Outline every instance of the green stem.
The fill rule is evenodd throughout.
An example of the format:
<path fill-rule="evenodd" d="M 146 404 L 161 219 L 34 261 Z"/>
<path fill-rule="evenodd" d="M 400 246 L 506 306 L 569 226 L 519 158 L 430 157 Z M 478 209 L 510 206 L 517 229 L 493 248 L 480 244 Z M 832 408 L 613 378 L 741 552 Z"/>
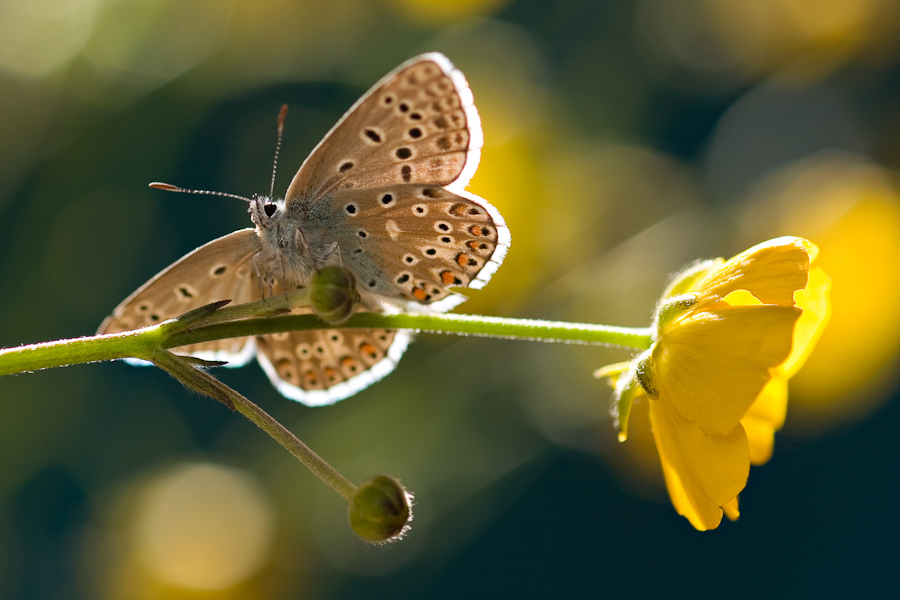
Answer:
<path fill-rule="evenodd" d="M 116 334 L 59 340 L 4 349 L 0 349 L 0 376 L 55 367 L 132 357 L 146 359 L 152 352 L 155 339 L 157 344 L 163 342 L 158 325 L 143 329 Z"/>
<path fill-rule="evenodd" d="M 391 315 L 371 313 L 358 313 L 338 326 L 326 325 L 314 315 L 292 315 L 239 321 L 199 327 L 172 335 L 165 343 L 166 348 L 218 339 L 288 331 L 324 329 L 407 329 L 436 333 L 558 343 L 579 343 L 646 350 L 652 343 L 652 330 L 648 328 L 629 328 L 592 324 L 454 314 L 424 313 L 404 313 Z"/>
<path fill-rule="evenodd" d="M 286 449 L 320 479 L 348 501 L 357 487 L 307 446 L 292 433 L 254 403 L 212 376 L 188 363 L 184 358 L 175 355 L 165 350 L 159 350 L 151 357 L 154 364 L 163 369 L 189 388 L 218 400 L 241 413 Z"/>
<path fill-rule="evenodd" d="M 240 317 L 250 314 L 259 314 L 257 306 L 253 312 L 238 306 L 225 308 L 204 316 L 202 312 L 182 320 L 177 319 L 146 328 L 122 333 L 55 341 L 0 350 L 0 376 L 47 368 L 132 357 L 150 360 L 156 348 L 161 346 L 167 348 L 219 339 L 301 330 L 344 328 L 387 329 L 409 329 L 428 332 L 549 342 L 594 344 L 644 350 L 652 343 L 650 328 L 627 328 L 590 324 L 452 314 L 408 313 L 390 315 L 370 313 L 357 313 L 348 321 L 338 326 L 325 324 L 315 315 L 293 315 L 246 318 L 237 321 L 221 322 L 223 313 L 229 317 Z M 266 309 L 269 314 L 287 309 L 270 306 Z"/>

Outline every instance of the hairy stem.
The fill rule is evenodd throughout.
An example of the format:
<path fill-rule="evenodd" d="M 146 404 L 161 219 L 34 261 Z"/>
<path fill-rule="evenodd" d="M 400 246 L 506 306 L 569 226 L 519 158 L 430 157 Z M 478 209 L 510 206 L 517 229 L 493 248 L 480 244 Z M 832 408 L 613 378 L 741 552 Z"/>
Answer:
<path fill-rule="evenodd" d="M 54 367 L 131 357 L 151 360 L 155 350 L 220 339 L 301 330 L 345 328 L 382 329 L 408 329 L 427 332 L 548 342 L 577 343 L 611 346 L 641 350 L 649 348 L 652 341 L 650 328 L 627 328 L 590 324 L 452 314 L 410 313 L 394 314 L 358 313 L 339 326 L 326 324 L 314 315 L 247 316 L 283 312 L 288 309 L 284 306 L 273 306 L 269 300 L 267 305 L 257 303 L 220 309 L 197 310 L 179 318 L 146 328 L 122 333 L 55 341 L 0 350 L 0 376 Z M 241 319 L 222 322 L 225 317 Z"/>
<path fill-rule="evenodd" d="M 408 329 L 425 332 L 557 343 L 576 343 L 628 348 L 643 350 L 649 348 L 652 342 L 652 332 L 650 328 L 629 328 L 592 324 L 454 314 L 426 313 L 408 313 L 394 314 L 358 313 L 339 326 L 329 326 L 313 315 L 290 315 L 259 319 L 250 319 L 200 327 L 173 335 L 165 342 L 166 348 L 215 339 L 288 331 L 322 329 Z"/>
<path fill-rule="evenodd" d="M 236 410 L 253 422 L 287 450 L 321 480 L 333 489 L 346 500 L 350 500 L 356 486 L 315 453 L 291 432 L 253 402 L 212 376 L 190 364 L 183 358 L 164 350 L 158 350 L 153 356 L 152 361 L 188 387 L 198 392 L 211 397 Z"/>

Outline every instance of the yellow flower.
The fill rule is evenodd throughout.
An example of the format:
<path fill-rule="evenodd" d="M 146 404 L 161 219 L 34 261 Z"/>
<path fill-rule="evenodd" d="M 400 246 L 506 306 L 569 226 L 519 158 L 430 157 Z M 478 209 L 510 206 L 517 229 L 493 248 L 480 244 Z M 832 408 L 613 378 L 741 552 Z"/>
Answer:
<path fill-rule="evenodd" d="M 651 426 L 669 494 L 675 509 L 701 531 L 717 527 L 724 511 L 732 520 L 738 517 L 737 495 L 744 489 L 751 464 L 763 464 L 771 456 L 774 433 L 783 424 L 787 400 L 787 381 L 803 364 L 827 321 L 829 280 L 820 268 L 810 268 L 818 249 L 804 238 L 784 237 L 762 243 L 726 261 L 719 259 L 698 263 L 677 276 L 664 293 L 656 312 L 652 347 L 632 361 L 602 368 L 595 375 L 609 378 L 614 388 L 614 414 L 618 420 L 622 442 L 627 436 L 628 416 L 632 400 L 639 394 L 648 395 Z"/>

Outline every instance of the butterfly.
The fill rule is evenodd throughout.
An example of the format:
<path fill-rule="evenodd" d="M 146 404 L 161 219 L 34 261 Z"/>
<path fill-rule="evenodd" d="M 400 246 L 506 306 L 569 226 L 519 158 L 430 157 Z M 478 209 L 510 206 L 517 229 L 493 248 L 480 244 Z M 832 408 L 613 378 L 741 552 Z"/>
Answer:
<path fill-rule="evenodd" d="M 464 190 L 477 168 L 483 139 L 480 119 L 465 77 L 444 55 L 432 52 L 410 59 L 383 78 L 348 110 L 300 166 L 283 198 L 254 195 L 247 199 L 253 227 L 236 231 L 205 244 L 169 266 L 124 300 L 100 326 L 100 334 L 126 331 L 157 323 L 215 301 L 229 299 L 235 304 L 255 301 L 276 289 L 289 290 L 306 287 L 313 273 L 327 265 L 342 265 L 354 275 L 361 301 L 358 309 L 379 312 L 419 311 L 444 312 L 466 299 L 450 287 L 482 288 L 500 265 L 510 245 L 510 232 L 499 212 L 485 200 Z M 277 389 L 287 397 L 311 406 L 330 404 L 358 392 L 393 371 L 413 335 L 405 330 L 334 329 L 280 333 L 207 342 L 177 348 L 175 352 L 241 366 L 255 357 Z M 189 191 L 166 184 L 154 184 L 166 190 Z M 292 309 L 294 314 L 310 313 L 308 306 Z M 285 109 L 278 119 L 280 132 Z"/>

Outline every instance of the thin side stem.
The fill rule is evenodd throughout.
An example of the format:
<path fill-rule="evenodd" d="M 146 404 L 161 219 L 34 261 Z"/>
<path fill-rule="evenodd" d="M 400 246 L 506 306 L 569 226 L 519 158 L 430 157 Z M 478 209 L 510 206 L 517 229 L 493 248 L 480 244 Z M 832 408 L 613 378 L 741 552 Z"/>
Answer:
<path fill-rule="evenodd" d="M 241 413 L 264 431 L 287 450 L 321 480 L 348 501 L 357 487 L 307 446 L 291 432 L 253 402 L 204 371 L 196 368 L 188 363 L 182 358 L 164 350 L 160 350 L 153 355 L 153 362 L 188 387 L 222 402 Z"/>

